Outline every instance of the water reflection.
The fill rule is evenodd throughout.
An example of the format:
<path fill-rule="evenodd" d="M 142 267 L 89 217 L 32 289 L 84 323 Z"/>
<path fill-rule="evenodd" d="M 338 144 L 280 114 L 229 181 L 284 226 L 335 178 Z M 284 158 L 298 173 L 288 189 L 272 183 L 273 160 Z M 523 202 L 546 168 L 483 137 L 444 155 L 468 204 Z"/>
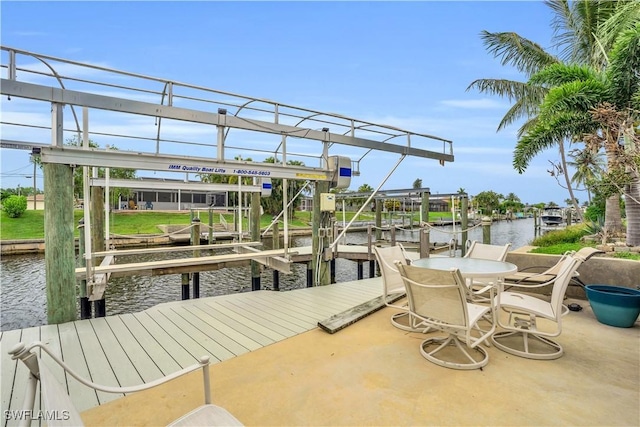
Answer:
<path fill-rule="evenodd" d="M 39 255 L 4 256 L 0 261 L 1 292 L 0 313 L 1 331 L 46 324 L 46 298 L 44 256 Z M 106 292 L 106 306 L 107 314 L 119 314 L 135 312 L 161 303 L 181 300 L 181 276 L 177 274 L 163 276 L 135 276 L 111 279 Z M 200 297 L 221 295 L 238 292 L 246 292 L 251 290 L 251 272 L 248 266 L 200 273 Z M 492 243 L 501 245 L 511 241 L 513 249 L 529 244 L 534 234 L 533 219 L 524 219 L 511 222 L 501 222 L 492 224 L 491 235 Z M 280 291 L 306 287 L 306 265 L 293 264 L 291 275 L 280 274 Z M 357 280 L 356 263 L 339 258 L 336 262 L 336 281 Z M 118 262 L 142 262 L 161 259 L 184 258 L 185 254 L 172 252 L 166 254 L 142 255 L 119 257 Z M 431 241 L 448 242 L 453 236 L 451 227 L 434 228 L 431 234 Z M 358 244 L 367 242 L 367 234 L 363 232 L 347 234 L 345 243 Z M 418 241 L 419 237 L 418 232 L 398 230 L 396 238 L 400 241 Z M 261 276 L 261 285 L 263 289 L 273 289 L 272 270 L 264 270 Z M 291 243 L 291 248 L 311 245 L 311 237 L 295 237 Z M 482 240 L 482 228 L 475 228 L 469 232 L 469 240 Z M 364 268 L 364 275 L 368 278 L 368 268 Z"/>

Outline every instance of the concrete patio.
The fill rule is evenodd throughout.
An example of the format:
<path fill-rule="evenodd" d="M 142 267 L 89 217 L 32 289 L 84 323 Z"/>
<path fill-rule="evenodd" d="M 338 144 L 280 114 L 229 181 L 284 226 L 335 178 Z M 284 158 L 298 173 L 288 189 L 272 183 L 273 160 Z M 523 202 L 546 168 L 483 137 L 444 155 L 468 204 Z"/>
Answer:
<path fill-rule="evenodd" d="M 392 327 L 389 321 L 393 309 L 383 309 L 331 336 L 318 328 L 211 366 L 213 402 L 227 409 L 246 425 L 495 425 L 524 426 L 559 425 L 640 426 L 640 321 L 631 328 L 615 328 L 598 323 L 585 300 L 566 300 L 581 304 L 585 310 L 569 313 L 563 320 L 563 334 L 557 339 L 565 347 L 565 353 L 560 359 L 549 361 L 528 360 L 509 355 L 493 347 L 489 348 L 490 362 L 483 370 L 457 371 L 436 366 L 420 356 L 419 347 L 423 334 L 405 332 Z M 201 373 L 197 372 L 150 391 L 127 396 L 83 412 L 82 417 L 87 425 L 163 425 L 201 404 L 203 397 Z"/>

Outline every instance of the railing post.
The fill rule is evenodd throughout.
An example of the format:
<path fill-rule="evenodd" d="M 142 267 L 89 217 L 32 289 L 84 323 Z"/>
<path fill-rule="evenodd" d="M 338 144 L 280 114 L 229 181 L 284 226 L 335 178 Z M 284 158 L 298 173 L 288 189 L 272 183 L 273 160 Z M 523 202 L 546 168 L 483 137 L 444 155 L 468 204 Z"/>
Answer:
<path fill-rule="evenodd" d="M 490 217 L 486 216 L 485 216 L 483 217 L 482 218 L 481 223 L 483 234 L 483 243 L 486 244 L 491 244 L 491 225 L 492 221 Z"/>

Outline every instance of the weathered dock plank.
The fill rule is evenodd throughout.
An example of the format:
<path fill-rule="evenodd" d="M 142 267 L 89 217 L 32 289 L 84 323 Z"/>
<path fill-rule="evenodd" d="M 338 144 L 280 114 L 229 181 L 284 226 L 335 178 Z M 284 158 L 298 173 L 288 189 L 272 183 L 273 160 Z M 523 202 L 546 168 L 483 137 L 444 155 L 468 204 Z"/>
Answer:
<path fill-rule="evenodd" d="M 110 326 L 118 337 L 122 334 L 128 333 L 133 339 L 121 342 L 136 367 L 143 365 L 147 367 L 138 369 L 145 382 L 156 379 L 178 370 L 182 367 L 149 332 L 140 322 L 138 318 L 132 314 L 125 314 L 118 316 L 108 317 L 108 321 Z"/>
<path fill-rule="evenodd" d="M 90 320 L 82 322 L 74 322 L 83 355 L 89 370 L 91 381 L 100 384 L 115 386 L 119 385 L 113 369 L 105 353 L 105 349 L 101 345 L 99 340 L 93 328 Z M 122 394 L 108 393 L 98 391 L 97 394 L 100 404 L 105 403 L 123 396 Z"/>
<path fill-rule="evenodd" d="M 246 331 L 240 332 L 219 317 L 215 316 L 213 311 L 209 313 L 203 311 L 194 305 L 185 306 L 184 305 L 183 311 L 193 316 L 194 321 L 207 325 L 223 334 L 223 339 L 240 345 L 242 349 L 240 353 L 235 354 L 241 354 L 249 350 L 255 350 L 263 346 L 263 345 L 247 336 Z M 235 353 L 231 346 L 226 348 L 228 348 Z"/>
<path fill-rule="evenodd" d="M 192 343 L 188 342 L 180 343 L 169 333 L 157 322 L 154 319 L 148 310 L 134 315 L 140 325 L 164 351 L 169 354 L 174 361 L 182 368 L 186 367 L 197 362 L 199 356 L 194 356 L 187 348 Z M 162 352 L 156 353 L 157 348 L 152 341 L 148 341 L 145 349 L 149 354 L 154 356 L 155 363 L 163 363 L 160 367 L 170 363 Z M 127 322 L 128 326 L 135 330 L 140 330 L 134 322 Z M 199 346 L 195 353 L 198 354 L 204 350 Z M 156 354 L 160 355 L 160 358 L 156 358 Z M 163 373 L 168 374 L 163 368 Z"/>
<path fill-rule="evenodd" d="M 92 380 L 75 326 L 75 322 L 59 324 L 58 329 L 60 336 L 60 342 L 61 352 L 63 359 L 69 366 L 73 367 L 74 371 L 84 378 Z M 84 386 L 68 374 L 66 374 L 69 393 L 71 396 L 75 396 L 74 405 L 78 411 L 82 411 L 98 405 L 99 403 L 97 392 Z"/>
<path fill-rule="evenodd" d="M 153 319 L 170 335 L 177 337 L 181 345 L 198 361 L 201 356 L 209 354 L 214 359 L 218 361 L 227 359 L 233 356 L 233 354 L 217 343 L 201 331 L 186 322 L 177 315 L 168 312 L 164 310 L 154 310 Z"/>
<path fill-rule="evenodd" d="M 223 325 L 218 322 L 214 322 L 210 323 L 203 321 L 202 317 L 197 316 L 183 306 L 179 308 L 175 307 L 171 308 L 171 312 L 175 313 L 178 317 L 185 330 L 189 327 L 201 332 L 227 352 L 221 353 L 221 357 L 227 358 L 243 354 L 249 351 L 248 347 L 231 338 L 222 331 Z M 230 335 L 237 335 L 236 339 L 241 337 L 233 331 Z"/>
<path fill-rule="evenodd" d="M 263 344 L 266 345 L 282 340 L 288 336 L 277 331 L 272 327 L 268 327 L 263 323 L 255 321 L 255 318 L 242 310 L 236 311 L 233 306 L 222 303 L 216 299 L 206 299 L 201 301 L 215 311 L 231 321 L 236 322 L 249 330 L 262 335 L 265 336 L 268 341 Z M 207 311 L 207 307 L 198 305 L 198 306 Z"/>
<path fill-rule="evenodd" d="M 127 340 L 127 335 L 117 337 L 107 323 L 107 317 L 90 319 L 91 326 L 92 326 L 99 344 L 103 350 L 104 354 L 108 360 L 114 375 L 118 383 L 111 383 L 108 385 L 131 386 L 136 385 L 145 381 L 123 349 L 119 339 Z"/>

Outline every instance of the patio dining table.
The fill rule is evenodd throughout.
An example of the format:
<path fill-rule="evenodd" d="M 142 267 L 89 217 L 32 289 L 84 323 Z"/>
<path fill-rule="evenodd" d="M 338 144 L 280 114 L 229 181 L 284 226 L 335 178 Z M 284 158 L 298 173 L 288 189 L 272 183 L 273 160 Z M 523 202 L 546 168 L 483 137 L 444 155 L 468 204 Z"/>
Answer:
<path fill-rule="evenodd" d="M 517 272 L 518 268 L 516 265 L 508 262 L 482 259 L 473 258 L 451 257 L 429 257 L 412 261 L 410 265 L 427 268 L 442 270 L 448 270 L 452 268 L 458 268 L 462 276 L 469 279 L 478 278 L 487 278 L 500 279 L 506 276 Z"/>

